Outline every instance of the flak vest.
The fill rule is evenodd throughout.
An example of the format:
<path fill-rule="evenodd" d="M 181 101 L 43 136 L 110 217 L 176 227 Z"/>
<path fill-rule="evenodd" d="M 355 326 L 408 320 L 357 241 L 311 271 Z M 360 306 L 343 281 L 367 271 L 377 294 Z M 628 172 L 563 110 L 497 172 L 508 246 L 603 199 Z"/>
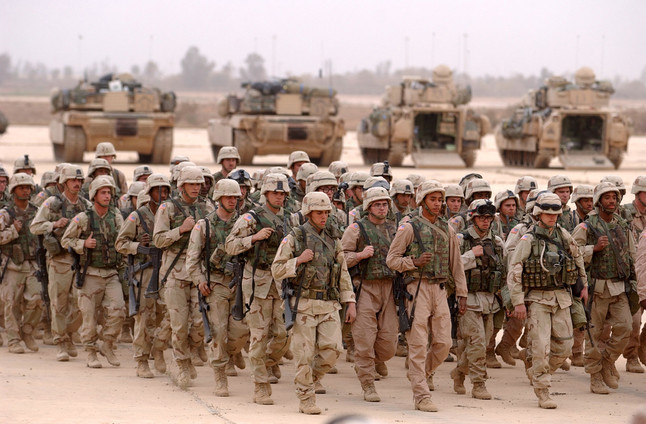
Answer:
<path fill-rule="evenodd" d="M 173 197 L 165 203 L 174 205 L 174 212 L 170 219 L 170 230 L 181 226 L 187 217 L 193 217 L 197 221 L 204 218 L 208 213 L 208 211 L 205 203 L 199 202 L 197 201 L 191 204 L 185 202 L 179 197 Z M 186 248 L 190 235 L 190 230 L 181 235 L 181 237 L 168 247 L 168 251 L 175 253 L 179 252 Z"/>
<path fill-rule="evenodd" d="M 578 270 L 574 259 L 564 243 L 565 240 L 561 232 L 566 230 L 558 226 L 554 230 L 550 236 L 546 230 L 533 225 L 526 234 L 531 234 L 533 238 L 530 255 L 523 263 L 523 270 L 521 278 L 522 286 L 526 289 L 549 290 L 562 289 L 568 286 L 575 284 L 578 277 Z M 561 265 L 561 270 L 553 275 L 548 272 L 548 265 L 545 254 L 547 252 L 553 252 L 559 254 Z"/>
<path fill-rule="evenodd" d="M 49 208 L 51 221 L 54 222 L 61 218 L 66 218 L 70 220 L 81 212 L 85 212 L 90 206 L 87 200 L 79 195 L 77 202 L 73 204 L 65 195 L 54 195 L 54 197 L 50 202 Z M 43 245 L 49 254 L 53 257 L 64 255 L 67 251 L 61 247 L 61 239 L 69 223 L 62 228 L 54 228 L 52 232 L 44 235 L 43 241 Z"/>
<path fill-rule="evenodd" d="M 627 274 L 622 276 L 619 267 L 619 261 L 623 261 L 626 267 L 630 267 L 632 263 L 632 259 L 629 252 L 629 243 L 627 235 L 630 230 L 626 221 L 615 215 L 615 222 L 605 224 L 608 230 L 608 234 L 598 214 L 588 215 L 586 222 L 588 227 L 586 245 L 595 245 L 600 236 L 608 235 L 609 241 L 615 244 L 618 252 L 620 252 L 621 258 L 617 258 L 614 250 L 611 246 L 607 246 L 599 252 L 594 252 L 589 269 L 591 278 L 595 279 L 612 280 L 626 279 L 630 274 L 630 268 L 622 271 Z"/>
<path fill-rule="evenodd" d="M 386 259 L 388 252 L 396 231 L 396 227 L 391 223 L 387 221 L 382 225 L 386 234 L 366 218 L 362 218 L 356 223 L 362 226 L 369 240 L 366 240 L 361 230 L 357 244 L 357 252 L 361 252 L 369 243 L 374 249 L 374 253 L 372 257 L 359 262 L 359 268 L 364 280 L 376 280 L 391 279 L 395 277 L 395 272 L 390 269 L 386 264 Z"/>
<path fill-rule="evenodd" d="M 115 244 L 119 229 L 116 223 L 116 217 L 120 212 L 115 207 L 110 207 L 102 219 L 96 212 L 93 206 L 84 211 L 88 219 L 88 225 L 86 230 L 82 231 L 80 238 L 87 239 L 93 232 L 93 237 L 96 241 L 96 246 L 92 249 L 86 249 L 85 253 L 81 257 L 81 266 L 84 266 L 86 262 L 89 262 L 89 266 L 97 268 L 117 268 L 121 261 L 121 255 L 115 250 Z"/>
<path fill-rule="evenodd" d="M 234 256 L 226 254 L 225 245 L 226 238 L 231 231 L 238 217 L 235 213 L 228 221 L 224 221 L 218 217 L 215 211 L 209 214 L 205 219 L 210 228 L 210 240 L 206 240 L 209 246 L 210 257 L 208 261 L 212 276 L 214 273 L 223 274 L 230 276 L 234 274 L 226 268 L 226 264 L 232 260 Z"/>
<path fill-rule="evenodd" d="M 496 293 L 502 286 L 505 269 L 503 262 L 503 250 L 495 241 L 488 237 L 481 239 L 475 238 L 466 230 L 461 233 L 463 238 L 463 242 L 461 248 L 461 255 L 470 250 L 475 246 L 483 246 L 486 244 L 491 244 L 498 259 L 497 261 L 486 253 L 476 258 L 476 268 L 465 270 L 465 274 L 467 281 L 468 291 L 473 293 L 478 292 L 485 292 Z"/>
<path fill-rule="evenodd" d="M 134 211 L 137 215 L 139 219 L 139 225 L 143 231 L 139 231 L 138 230 L 134 241 L 141 242 L 144 235 L 147 234 L 150 236 L 150 240 L 152 240 L 153 233 L 154 229 L 154 221 L 155 217 L 148 205 L 144 205 Z M 145 263 L 148 259 L 148 255 L 147 255 L 138 252 L 135 256 L 136 263 Z M 151 248 L 155 248 L 153 245 Z"/>
<path fill-rule="evenodd" d="M 289 222 L 286 218 L 289 214 L 283 209 L 283 217 L 273 216 L 263 207 L 258 207 L 248 213 L 256 220 L 256 232 L 268 227 L 274 229 L 271 234 L 270 237 L 261 242 L 260 248 L 258 250 L 258 259 L 257 268 L 263 270 L 269 270 L 271 267 L 281 241 L 291 229 Z M 246 253 L 247 261 L 253 264 L 256 258 L 255 253 L 256 249 L 249 249 Z"/>
<path fill-rule="evenodd" d="M 443 236 L 425 220 L 418 216 L 411 219 L 410 224 L 415 226 L 418 230 L 420 234 L 423 245 L 422 247 L 414 237 L 413 242 L 407 247 L 406 256 L 419 257 L 422 253 L 427 252 L 433 253 L 431 261 L 422 268 L 418 268 L 409 272 L 408 274 L 418 278 L 422 272 L 422 278 L 426 278 L 432 283 L 440 283 L 450 279 L 451 275 L 449 259 L 449 228 L 448 223 L 438 218 L 433 225 L 446 235 Z"/>
<path fill-rule="evenodd" d="M 20 265 L 26 260 L 30 261 L 36 259 L 36 250 L 38 246 L 37 236 L 33 235 L 29 229 L 29 225 L 37 213 L 38 209 L 35 205 L 28 203 L 26 210 L 22 210 L 16 206 L 14 202 L 10 202 L 4 209 L 11 217 L 11 223 L 8 225 L 13 225 L 13 222 L 17 220 L 22 222 L 22 226 L 17 238 L 4 245 L 0 246 L 0 250 L 4 256 L 10 257 L 16 265 Z"/>

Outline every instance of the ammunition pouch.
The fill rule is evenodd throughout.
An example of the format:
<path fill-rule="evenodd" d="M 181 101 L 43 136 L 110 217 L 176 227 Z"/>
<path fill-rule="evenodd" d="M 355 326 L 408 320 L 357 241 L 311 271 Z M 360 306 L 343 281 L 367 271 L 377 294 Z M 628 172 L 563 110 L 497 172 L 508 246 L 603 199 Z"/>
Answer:
<path fill-rule="evenodd" d="M 626 280 L 625 283 L 625 290 L 629 305 L 630 309 L 631 316 L 638 312 L 640 305 L 639 297 L 637 291 L 637 282 L 634 280 Z"/>
<path fill-rule="evenodd" d="M 42 241 L 43 246 L 49 254 L 52 257 L 56 256 L 65 252 L 60 243 L 58 239 L 52 234 L 46 234 L 43 238 L 43 243 Z"/>

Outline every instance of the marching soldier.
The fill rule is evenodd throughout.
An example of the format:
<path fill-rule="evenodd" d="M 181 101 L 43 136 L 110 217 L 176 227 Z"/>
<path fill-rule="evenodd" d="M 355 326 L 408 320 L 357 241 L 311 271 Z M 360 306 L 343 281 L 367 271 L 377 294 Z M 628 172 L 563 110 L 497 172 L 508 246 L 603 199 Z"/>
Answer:
<path fill-rule="evenodd" d="M 40 321 L 43 305 L 40 294 L 40 285 L 35 275 L 37 267 L 36 260 L 37 238 L 31 231 L 29 227 L 38 209 L 29 201 L 35 188 L 35 184 L 30 174 L 24 173 L 16 173 L 10 178 L 8 190 L 11 200 L 0 212 L 0 249 L 2 264 L 0 278 L 2 299 L 4 303 L 5 330 L 7 335 L 9 352 L 18 354 L 25 353 L 20 341 L 30 350 L 35 352 L 39 350 L 38 346 L 33 336 L 33 332 Z"/>
<path fill-rule="evenodd" d="M 408 180 L 412 182 L 414 187 L 415 195 L 416 195 L 418 189 L 422 182 L 423 182 L 427 179 L 423 176 L 418 174 L 410 174 L 405 178 Z"/>
<path fill-rule="evenodd" d="M 316 404 L 315 387 L 334 365 L 342 349 L 340 314 L 341 304 L 347 304 L 346 322 L 352 323 L 356 317 L 355 298 L 340 241 L 332 239 L 324 230 L 327 217 L 332 209 L 328 196 L 323 193 L 311 192 L 303 200 L 303 213 L 308 219 L 307 223 L 293 229 L 281 242 L 271 268 L 275 283 L 275 290 L 281 288 L 280 281 L 291 278 L 292 283 L 288 287 L 294 294 L 294 299 L 287 299 L 292 313 L 288 318 L 293 320 L 293 352 L 296 365 L 296 373 L 294 381 L 296 386 L 296 394 L 300 401 L 299 412 L 307 414 L 320 414 L 321 410 Z"/>
<path fill-rule="evenodd" d="M 237 167 L 241 160 L 237 148 L 232 146 L 224 146 L 226 147 L 221 147 L 218 153 L 216 163 L 221 166 L 221 170 L 213 174 L 213 178 L 214 184 L 220 180 L 228 177 L 231 172 Z"/>
<path fill-rule="evenodd" d="M 70 222 L 61 240 L 61 244 L 64 249 L 71 249 L 80 257 L 76 271 L 77 275 L 76 286 L 79 290 L 78 304 L 84 321 L 80 331 L 81 339 L 88 353 L 87 366 L 91 368 L 101 368 L 102 364 L 97 357 L 97 314 L 99 307 L 103 309 L 104 323 L 102 327 L 102 342 L 98 347 L 98 351 L 114 366 L 119 366 L 120 363 L 113 351 L 113 345 L 120 331 L 125 315 L 125 304 L 117 267 L 122 260 L 115 248 L 116 236 L 124 220 L 118 210 L 111 205 L 116 188 L 110 176 L 99 176 L 91 183 L 89 195 L 92 206 L 75 216 Z"/>
<path fill-rule="evenodd" d="M 385 368 L 385 363 L 395 355 L 398 337 L 398 324 L 393 291 L 393 279 L 395 274 L 386 264 L 386 259 L 390 245 L 396 232 L 396 225 L 385 220 L 392 201 L 386 189 L 377 187 L 366 190 L 364 197 L 364 210 L 368 211 L 368 215 L 349 226 L 346 230 L 341 241 L 348 267 L 357 270 L 354 279 L 357 296 L 357 317 L 352 326 L 352 334 L 354 346 L 355 369 L 363 391 L 364 400 L 371 402 L 379 402 L 380 398 L 375 388 L 374 379 L 375 371 L 384 376 L 388 372 L 378 367 Z"/>
<path fill-rule="evenodd" d="M 126 193 L 128 187 L 126 178 L 124 173 L 112 166 L 113 162 L 116 158 L 116 151 L 113 144 L 110 142 L 102 142 L 97 145 L 95 153 L 95 158 L 106 160 L 110 166 L 110 175 L 115 183 L 116 188 L 117 200 L 121 193 Z M 88 177 L 90 176 L 90 172 L 88 172 Z M 116 199 L 112 201 L 116 203 Z"/>
<path fill-rule="evenodd" d="M 407 285 L 407 291 L 413 295 L 413 300 L 407 304 L 408 313 L 411 317 L 411 328 L 406 334 L 409 351 L 409 365 L 408 376 L 413 390 L 415 409 L 427 412 L 436 412 L 437 408 L 432 402 L 427 380 L 448 355 L 451 344 L 451 321 L 447 298 L 446 286 L 453 277 L 459 305 L 459 313 L 464 314 L 466 307 L 467 287 L 457 237 L 452 228 L 440 218 L 445 193 L 441 184 L 434 180 L 428 180 L 420 185 L 416 197 L 416 205 L 422 207 L 421 214 L 407 223 L 400 225 L 387 256 L 387 266 L 396 271 L 406 272 L 415 279 Z M 432 334 L 432 342 L 428 350 L 429 330 Z"/>
<path fill-rule="evenodd" d="M 580 223 L 584 222 L 588 215 L 593 209 L 593 200 L 594 186 L 582 184 L 574 188 L 571 199 L 576 206 L 574 218 L 575 225 L 579 225 Z"/>
<path fill-rule="evenodd" d="M 551 376 L 570 355 L 572 345 L 573 329 L 570 308 L 572 304 L 571 286 L 580 278 L 584 286 L 580 295 L 584 302 L 587 300 L 587 280 L 582 256 L 573 238 L 557 222 L 562 210 L 561 198 L 552 192 L 539 195 L 532 213 L 537 217 L 537 224 L 521 237 L 510 261 L 507 283 L 514 308 L 513 315 L 520 320 L 528 319 L 528 343 L 531 353 L 531 366 L 529 374 L 540 408 L 553 409 L 558 405 L 550 398 Z M 524 303 L 529 303 L 527 309 Z"/>
<path fill-rule="evenodd" d="M 232 359 L 239 368 L 244 369 L 246 365 L 240 353 L 249 339 L 249 328 L 241 321 L 235 320 L 231 313 L 235 301 L 236 287 L 228 287 L 234 275 L 226 266 L 233 258 L 225 252 L 225 241 L 238 217 L 236 206 L 242 196 L 238 183 L 230 179 L 222 179 L 216 183 L 212 199 L 219 207 L 197 223 L 191 232 L 186 257 L 186 267 L 193 282 L 198 288 L 209 306 L 208 316 L 214 338 L 209 346 L 209 362 L 214 371 L 216 396 L 225 397 L 229 396 L 226 366 Z M 209 267 L 208 275 L 205 267 Z"/>
<path fill-rule="evenodd" d="M 371 166 L 370 171 L 370 176 L 375 177 L 381 177 L 385 179 L 390 185 L 393 179 L 392 168 L 387 161 L 381 162 L 375 163 Z"/>
<path fill-rule="evenodd" d="M 126 195 L 126 203 L 120 208 L 120 212 L 124 220 L 136 209 L 137 201 L 137 197 L 139 194 L 146 186 L 145 182 L 135 181 L 130 186 Z"/>
<path fill-rule="evenodd" d="M 405 180 L 395 180 L 390 189 L 390 194 L 392 201 L 391 211 L 396 215 L 396 224 L 397 226 L 403 217 L 411 213 L 414 209 L 410 206 L 414 203 L 414 190 L 412 182 Z"/>
<path fill-rule="evenodd" d="M 306 193 L 306 183 L 309 176 L 315 173 L 319 170 L 316 164 L 310 163 L 304 163 L 299 169 L 295 178 L 295 182 L 293 191 L 290 194 L 296 201 L 301 202 Z"/>
<path fill-rule="evenodd" d="M 340 183 L 341 176 L 349 172 L 349 169 L 348 164 L 342 161 L 333 161 L 328 167 L 328 171 L 332 173 L 335 177 L 337 179 L 337 183 Z"/>
<path fill-rule="evenodd" d="M 271 274 L 271 266 L 281 241 L 290 229 L 289 218 L 283 208 L 289 189 L 287 178 L 282 174 L 269 174 L 265 177 L 260 193 L 265 199 L 265 204 L 238 218 L 225 242 L 226 253 L 230 255 L 246 254 L 246 261 L 242 284 L 245 304 L 248 311 L 246 320 L 250 330 L 250 340 L 249 355 L 253 379 L 255 384 L 253 402 L 263 405 L 272 405 L 270 381 L 271 376 L 278 378 L 280 374 L 278 363 L 289 347 L 279 294 Z"/>
<path fill-rule="evenodd" d="M 288 162 L 286 168 L 291 171 L 292 175 L 288 176 L 288 180 L 291 193 L 289 194 L 293 194 L 297 185 L 297 178 L 298 172 L 302 165 L 306 164 L 311 162 L 309 157 L 307 153 L 303 151 L 294 151 L 289 154 Z"/>
<path fill-rule="evenodd" d="M 518 207 L 520 213 L 524 216 L 526 212 L 527 206 L 526 208 L 527 199 L 531 191 L 537 189 L 538 187 L 536 180 L 530 176 L 523 176 L 517 180 L 514 190 L 514 192 L 518 197 L 519 206 Z M 530 209 L 530 213 L 532 212 Z"/>
<path fill-rule="evenodd" d="M 354 172 L 350 178 L 348 182 L 348 190 L 351 195 L 349 198 L 346 198 L 346 211 L 348 212 L 360 205 L 362 205 L 363 199 L 364 183 L 370 176 L 369 174 L 360 172 Z"/>
<path fill-rule="evenodd" d="M 456 184 L 451 184 L 444 187 L 446 195 L 445 199 L 446 207 L 446 220 L 450 219 L 459 214 L 462 208 L 464 201 L 464 196 L 462 188 Z"/>
<path fill-rule="evenodd" d="M 170 184 L 167 178 L 160 174 L 150 174 L 145 184 L 145 188 L 138 199 L 139 206 L 127 216 L 120 230 L 115 243 L 117 251 L 122 254 L 134 256 L 130 270 L 132 279 L 136 279 L 139 286 L 135 291 L 137 307 L 134 315 L 133 342 L 134 358 L 137 363 L 136 376 L 143 378 L 153 378 L 148 361 L 151 356 L 154 360 L 154 365 L 158 372 L 166 373 L 166 365 L 163 353 L 170 338 L 170 331 L 167 314 L 164 305 L 157 302 L 156 293 L 149 295 L 149 285 L 154 274 L 159 278 L 159 272 L 161 253 L 158 248 L 151 245 L 155 220 L 155 215 L 160 205 L 167 200 L 170 192 Z M 162 322 L 158 328 L 156 322 Z M 151 199 L 146 202 L 145 197 Z M 130 187 L 136 186 L 134 182 Z"/>
<path fill-rule="evenodd" d="M 10 201 L 10 197 L 6 191 L 9 180 L 9 176 L 7 172 L 4 167 L 0 164 L 0 208 L 6 206 Z"/>
<path fill-rule="evenodd" d="M 465 193 L 464 192 L 465 201 L 464 206 L 466 207 L 476 200 L 482 199 L 487 200 L 492 197 L 492 190 L 490 184 L 478 174 L 470 174 L 462 178 L 464 180 L 470 178 L 466 184 Z M 466 213 L 466 209 L 459 214 L 456 215 L 448 221 L 450 225 L 455 231 L 456 233 L 464 230 L 467 226 Z"/>
<path fill-rule="evenodd" d="M 497 193 L 494 201 L 497 213 L 491 227 L 494 234 L 498 236 L 504 241 L 507 237 L 512 228 L 516 226 L 521 220 L 524 214 L 520 212 L 520 205 L 518 197 L 510 190 L 507 190 Z"/>
<path fill-rule="evenodd" d="M 250 175 L 244 169 L 239 169 L 234 171 L 230 174 L 228 178 L 233 180 L 237 182 L 242 195 L 238 199 L 238 203 L 236 207 L 236 213 L 239 215 L 246 213 L 254 207 L 254 205 L 249 197 L 252 187 Z"/>
<path fill-rule="evenodd" d="M 568 177 L 563 175 L 554 175 L 548 181 L 547 190 L 557 195 L 561 201 L 562 207 L 562 213 L 559 218 L 558 224 L 570 233 L 575 229 L 575 222 L 574 213 L 568 204 L 573 190 L 573 185 Z"/>

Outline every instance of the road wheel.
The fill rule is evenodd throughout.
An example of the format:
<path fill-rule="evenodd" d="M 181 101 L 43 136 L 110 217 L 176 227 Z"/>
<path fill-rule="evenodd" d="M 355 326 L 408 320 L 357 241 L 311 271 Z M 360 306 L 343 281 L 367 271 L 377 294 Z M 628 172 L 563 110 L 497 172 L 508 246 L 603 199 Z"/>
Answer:
<path fill-rule="evenodd" d="M 343 143 L 341 138 L 337 138 L 335 141 L 328 149 L 324 150 L 320 158 L 316 161 L 317 166 L 328 166 L 334 161 L 340 160 L 342 152 Z"/>
<path fill-rule="evenodd" d="M 466 149 L 464 150 L 463 150 L 460 156 L 461 158 L 464 162 L 467 168 L 471 168 L 474 164 L 477 156 L 477 151 L 474 149 Z"/>
<path fill-rule="evenodd" d="M 217 163 L 217 158 L 220 150 L 222 146 L 214 145 L 212 143 L 211 147 L 213 158 L 216 163 Z"/>
<path fill-rule="evenodd" d="M 85 151 L 86 141 L 85 133 L 81 127 L 76 127 L 64 126 L 64 139 L 62 161 L 70 163 L 79 163 L 83 161 L 83 155 Z"/>
<path fill-rule="evenodd" d="M 387 159 L 388 155 L 388 150 L 383 149 L 363 148 L 361 151 L 364 162 L 365 165 L 370 166 L 375 163 L 380 162 Z"/>
<path fill-rule="evenodd" d="M 406 145 L 403 143 L 395 143 L 391 146 L 387 159 L 390 166 L 398 166 L 396 167 L 402 166 L 404 159 L 406 155 Z"/>
<path fill-rule="evenodd" d="M 234 135 L 234 144 L 237 149 L 241 159 L 240 162 L 241 165 L 251 165 L 255 154 L 256 150 L 250 141 L 248 136 L 244 130 L 235 130 Z"/>
<path fill-rule="evenodd" d="M 550 164 L 552 158 L 552 154 L 550 150 L 545 149 L 543 150 L 539 150 L 534 163 L 534 167 L 537 168 L 548 168 Z"/>
<path fill-rule="evenodd" d="M 159 164 L 169 164 L 171 159 L 173 144 L 173 128 L 160 128 L 155 136 L 153 150 L 151 156 L 150 163 Z"/>
<path fill-rule="evenodd" d="M 621 149 L 615 148 L 610 148 L 610 150 L 608 154 L 608 158 L 613 164 L 615 169 L 619 168 L 623 160 L 623 152 Z"/>
<path fill-rule="evenodd" d="M 65 148 L 63 144 L 52 144 L 54 157 L 56 161 L 57 162 L 62 163 L 60 162 L 65 162 L 64 158 L 64 154 Z"/>

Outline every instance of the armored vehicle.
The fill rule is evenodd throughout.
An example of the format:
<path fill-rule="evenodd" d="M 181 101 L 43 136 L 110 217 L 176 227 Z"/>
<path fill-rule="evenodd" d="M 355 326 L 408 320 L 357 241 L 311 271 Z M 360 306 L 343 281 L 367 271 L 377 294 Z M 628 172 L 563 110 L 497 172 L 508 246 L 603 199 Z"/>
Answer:
<path fill-rule="evenodd" d="M 254 156 L 274 154 L 288 154 L 295 150 L 306 151 L 313 163 L 326 166 L 341 157 L 343 143 L 342 139 L 345 134 L 344 121 L 337 117 L 339 105 L 335 90 L 305 86 L 296 79 L 281 79 L 281 80 L 247 83 L 241 84 L 245 91 L 241 97 L 230 95 L 220 101 L 218 105 L 219 118 L 210 119 L 208 123 L 208 135 L 215 161 L 221 146 L 236 146 L 240 155 L 242 164 L 251 164 Z"/>
<path fill-rule="evenodd" d="M 176 98 L 173 92 L 162 93 L 159 89 L 144 87 L 129 74 L 107 74 L 98 81 L 89 83 L 82 81 L 73 89 L 55 90 L 51 98 L 53 118 L 50 124 L 50 138 L 53 144 L 54 156 L 57 161 L 74 162 L 82 162 L 84 152 L 93 152 L 99 142 L 110 141 L 117 150 L 137 151 L 141 163 L 169 163 L 173 145 L 174 110 L 176 106 Z"/>
<path fill-rule="evenodd" d="M 5 115 L 1 112 L 0 113 L 0 135 L 5 133 L 7 129 L 9 124 L 8 120 Z"/>
<path fill-rule="evenodd" d="M 618 168 L 622 162 L 632 130 L 632 121 L 609 107 L 609 99 L 614 90 L 609 82 L 596 80 L 594 72 L 590 68 L 584 67 L 576 71 L 574 84 L 561 76 L 547 78 L 545 85 L 528 93 L 511 118 L 502 121 L 495 129 L 495 139 L 501 157 L 505 166 L 513 166 L 547 168 L 553 157 L 558 157 L 565 169 L 586 168 Z"/>
<path fill-rule="evenodd" d="M 386 87 L 386 93 L 382 101 L 382 105 L 374 108 L 371 114 L 360 122 L 357 132 L 358 143 L 366 166 L 387 159 L 392 166 L 401 166 L 405 156 L 410 154 L 416 167 L 436 167 L 473 166 L 477 151 L 481 145 L 481 138 L 491 129 L 487 116 L 479 115 L 465 105 L 471 100 L 471 90 L 469 86 L 465 87 L 456 86 L 453 81 L 452 72 L 446 65 L 439 65 L 433 70 L 432 81 L 419 77 L 405 77 L 399 85 Z"/>

